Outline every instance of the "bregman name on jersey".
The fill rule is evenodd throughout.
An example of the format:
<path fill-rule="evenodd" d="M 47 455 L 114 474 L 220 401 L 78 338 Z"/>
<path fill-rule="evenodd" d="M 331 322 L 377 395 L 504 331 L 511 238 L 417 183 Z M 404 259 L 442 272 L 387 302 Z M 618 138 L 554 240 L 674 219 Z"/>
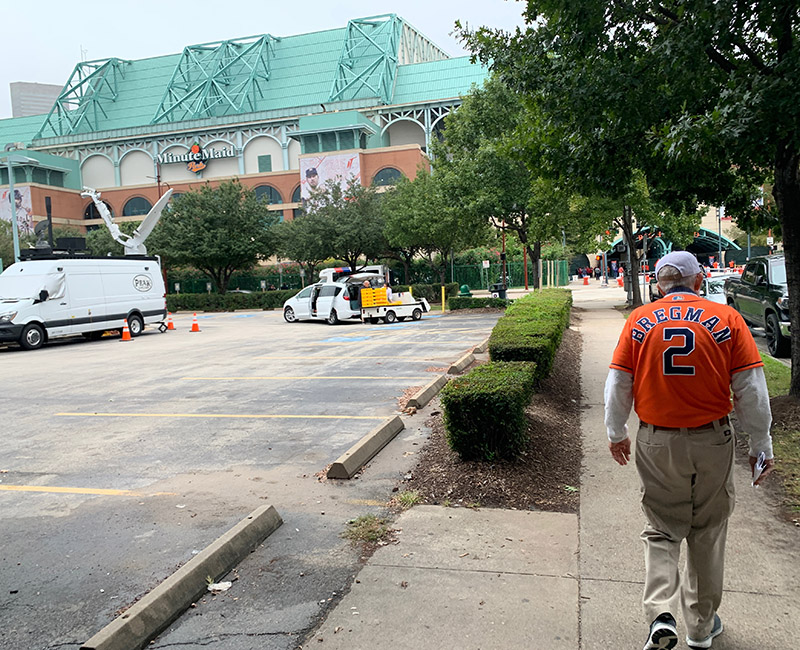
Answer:
<path fill-rule="evenodd" d="M 646 316 L 636 319 L 636 326 L 632 327 L 631 334 L 633 340 L 639 343 L 643 343 L 649 331 L 653 329 L 657 324 L 672 322 L 685 322 L 696 323 L 708 330 L 718 345 L 731 339 L 731 328 L 727 326 L 715 330 L 720 323 L 720 317 L 712 316 L 704 319 L 705 308 L 688 305 L 672 305 L 672 306 L 656 309 L 652 313 L 654 320 Z"/>

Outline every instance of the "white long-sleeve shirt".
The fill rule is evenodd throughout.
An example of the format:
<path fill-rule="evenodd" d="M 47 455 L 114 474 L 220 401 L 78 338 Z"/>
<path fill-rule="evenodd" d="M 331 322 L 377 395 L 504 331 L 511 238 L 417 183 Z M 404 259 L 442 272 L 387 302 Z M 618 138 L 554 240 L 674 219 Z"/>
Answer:
<path fill-rule="evenodd" d="M 733 391 L 736 415 L 741 427 L 749 436 L 749 455 L 756 457 L 763 451 L 767 459 L 773 458 L 772 442 L 770 434 L 770 428 L 772 420 L 766 381 L 762 366 L 735 373 L 732 378 L 731 383 Z M 612 442 L 620 442 L 628 437 L 627 421 L 633 404 L 633 374 L 616 369 L 611 369 L 607 378 L 604 391 L 605 411 L 605 422 L 608 438 Z"/>

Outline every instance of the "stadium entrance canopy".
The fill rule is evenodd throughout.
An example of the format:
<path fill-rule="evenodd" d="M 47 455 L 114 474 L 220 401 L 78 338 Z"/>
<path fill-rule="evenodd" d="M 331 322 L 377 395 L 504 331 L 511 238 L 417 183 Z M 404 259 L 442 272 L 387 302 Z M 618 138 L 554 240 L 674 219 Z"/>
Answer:
<path fill-rule="evenodd" d="M 695 233 L 693 241 L 684 249 L 692 253 L 703 263 L 707 262 L 709 256 L 716 256 L 720 250 L 742 250 L 735 242 L 709 229 L 699 228 Z M 648 226 L 638 229 L 634 235 L 637 250 L 641 250 L 646 240 L 647 243 L 647 260 L 655 261 L 673 250 L 673 243 L 662 235 L 661 230 Z M 627 260 L 626 246 L 623 238 L 618 238 L 607 253 L 608 261 L 616 260 L 626 264 Z"/>

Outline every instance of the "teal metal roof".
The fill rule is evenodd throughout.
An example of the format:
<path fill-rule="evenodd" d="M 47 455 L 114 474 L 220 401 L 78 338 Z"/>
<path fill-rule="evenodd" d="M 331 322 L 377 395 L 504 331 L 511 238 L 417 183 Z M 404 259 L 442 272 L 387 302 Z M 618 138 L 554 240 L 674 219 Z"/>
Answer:
<path fill-rule="evenodd" d="M 481 86 L 489 73 L 487 68 L 479 64 L 472 64 L 469 57 L 458 57 L 439 61 L 418 63 L 399 67 L 392 102 L 394 104 L 405 104 L 427 102 L 439 99 L 450 99 L 468 94 L 473 84 Z"/>
<path fill-rule="evenodd" d="M 130 61 L 115 59 L 78 63 L 49 116 L 0 120 L 0 144 L 11 142 L 62 144 L 91 139 L 96 132 L 106 138 L 125 130 L 162 132 L 167 128 L 187 128 L 200 122 L 231 123 L 238 114 L 260 120 L 264 114 L 287 118 L 312 113 L 452 99 L 468 93 L 473 84 L 481 84 L 488 73 L 486 67 L 470 63 L 469 58 L 441 59 L 445 54 L 400 18 L 392 14 L 350 21 L 347 27 L 286 37 L 258 36 L 188 47 L 181 53 Z M 384 41 L 370 41 L 371 31 L 391 33 Z M 252 42 L 269 42 L 255 53 Z M 403 65 L 398 61 L 424 61 Z M 372 74 L 382 66 L 383 74 Z"/>
<path fill-rule="evenodd" d="M 30 142 L 43 123 L 46 115 L 36 115 L 38 116 L 19 117 L 0 120 L 0 151 L 4 149 L 5 145 L 18 142 L 26 144 Z"/>

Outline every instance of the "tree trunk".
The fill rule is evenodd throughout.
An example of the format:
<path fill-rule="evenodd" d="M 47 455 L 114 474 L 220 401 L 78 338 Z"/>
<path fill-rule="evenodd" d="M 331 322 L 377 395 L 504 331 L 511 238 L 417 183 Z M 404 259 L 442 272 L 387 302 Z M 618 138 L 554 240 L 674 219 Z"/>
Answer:
<path fill-rule="evenodd" d="M 642 306 L 643 302 L 639 282 L 639 266 L 634 237 L 632 213 L 630 206 L 623 206 L 622 227 L 624 240 L 629 256 L 626 256 L 625 263 L 625 272 L 631 284 L 632 290 L 632 301 L 631 306 L 634 308 Z"/>
<path fill-rule="evenodd" d="M 789 395 L 800 398 L 800 214 L 800 177 L 799 173 L 800 153 L 787 139 L 778 144 L 775 166 L 775 183 L 773 189 L 773 194 L 781 219 L 788 290 L 790 298 L 789 307 L 791 325 L 791 357 L 792 363 Z"/>

